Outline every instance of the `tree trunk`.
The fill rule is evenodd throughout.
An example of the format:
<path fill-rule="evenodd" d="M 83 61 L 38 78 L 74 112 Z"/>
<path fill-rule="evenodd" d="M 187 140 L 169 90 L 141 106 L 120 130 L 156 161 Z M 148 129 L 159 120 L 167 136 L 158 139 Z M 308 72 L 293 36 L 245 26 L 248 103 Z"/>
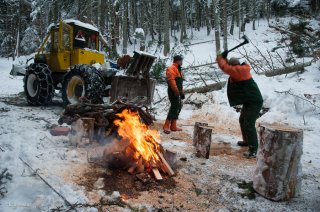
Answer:
<path fill-rule="evenodd" d="M 197 142 L 198 144 L 199 136 L 199 127 L 204 126 L 208 126 L 208 123 L 195 122 L 193 134 L 193 146 L 196 146 Z"/>
<path fill-rule="evenodd" d="M 169 16 L 170 4 L 169 6 L 170 0 L 165 0 L 164 3 L 164 23 L 163 27 L 164 35 L 164 55 L 167 56 L 170 50 L 170 25 Z"/>
<path fill-rule="evenodd" d="M 234 31 L 234 24 L 236 17 L 236 8 L 235 10 L 236 6 L 235 8 L 236 0 L 232 0 L 232 11 L 231 9 L 232 13 L 232 17 L 230 29 L 230 34 L 233 35 Z"/>
<path fill-rule="evenodd" d="M 252 24 L 253 30 L 256 30 L 256 24 L 255 26 L 256 18 L 256 6 L 257 8 L 256 2 L 257 4 L 256 0 L 253 0 L 253 18 L 252 16 L 253 22 L 253 26 Z"/>
<path fill-rule="evenodd" d="M 224 50 L 227 50 L 228 48 L 227 42 L 228 34 L 227 28 L 228 24 L 227 9 L 227 0 L 223 0 L 223 46 Z"/>
<path fill-rule="evenodd" d="M 214 13 L 215 35 L 216 51 L 217 55 L 221 50 L 220 43 L 220 35 L 219 18 L 219 11 L 217 5 L 217 0 L 213 0 L 212 3 L 213 5 Z"/>
<path fill-rule="evenodd" d="M 210 150 L 212 133 L 212 128 L 210 128 L 203 126 L 199 126 L 197 134 L 198 135 L 198 139 L 196 145 L 196 156 L 199 157 L 208 159 L 210 154 Z"/>
<path fill-rule="evenodd" d="M 268 199 L 275 201 L 285 201 L 297 196 L 299 194 L 301 185 L 301 165 L 300 161 L 302 153 L 303 143 L 303 130 L 291 128 L 287 126 L 273 125 L 261 125 L 259 130 L 260 138 L 260 145 L 257 157 L 257 166 L 254 173 L 253 184 L 255 191 Z"/>
<path fill-rule="evenodd" d="M 128 0 L 123 0 L 124 11 L 122 12 L 124 12 L 123 17 L 122 29 L 123 39 L 123 48 L 122 52 L 123 54 L 127 54 L 128 35 Z"/>
<path fill-rule="evenodd" d="M 227 81 L 222 81 L 224 82 L 220 82 L 213 84 L 211 84 L 206 86 L 193 88 L 189 89 L 185 89 L 184 92 L 185 94 L 190 93 L 205 93 L 217 90 L 220 90 L 225 86 L 226 82 Z"/>
<path fill-rule="evenodd" d="M 184 8 L 185 8 L 185 0 L 181 0 L 181 27 L 180 42 L 182 43 L 184 39 L 185 39 L 187 35 L 186 30 L 186 16 Z"/>
<path fill-rule="evenodd" d="M 272 70 L 265 73 L 265 76 L 270 77 L 276 76 L 279 75 L 287 74 L 297 72 L 304 71 L 304 68 L 311 65 L 312 63 L 312 61 L 310 62 L 299 64 L 297 64 L 293 66 L 281 68 Z"/>

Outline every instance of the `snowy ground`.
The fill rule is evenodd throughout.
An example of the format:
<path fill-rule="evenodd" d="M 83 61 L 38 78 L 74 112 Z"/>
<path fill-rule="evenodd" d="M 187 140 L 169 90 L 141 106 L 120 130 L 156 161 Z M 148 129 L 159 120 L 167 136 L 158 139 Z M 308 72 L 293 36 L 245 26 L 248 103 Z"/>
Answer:
<path fill-rule="evenodd" d="M 174 178 L 177 183 L 176 188 L 166 191 L 155 191 L 143 192 L 136 198 L 127 200 L 127 203 L 135 207 L 161 208 L 167 211 L 213 211 L 217 209 L 235 211 L 317 211 L 320 206 L 320 109 L 320 83 L 319 66 L 314 64 L 301 74 L 292 74 L 270 78 L 260 75 L 254 74 L 254 78 L 259 86 L 264 97 L 264 107 L 270 108 L 269 112 L 262 116 L 257 122 L 262 123 L 280 123 L 304 129 L 304 153 L 302 159 L 303 171 L 302 194 L 288 202 L 280 203 L 272 202 L 259 196 L 254 200 L 249 200 L 240 196 L 243 190 L 238 188 L 237 183 L 243 180 L 251 181 L 253 171 L 255 167 L 255 160 L 244 160 L 241 155 L 244 150 L 237 147 L 236 143 L 241 137 L 238 121 L 239 114 L 227 104 L 226 89 L 205 94 L 197 94 L 187 95 L 190 101 L 199 103 L 202 107 L 197 107 L 192 104 L 185 104 L 182 111 L 181 116 L 184 132 L 167 135 L 162 135 L 163 145 L 178 152 L 178 158 L 186 158 L 187 161 L 178 161 L 178 174 Z M 0 172 L 6 167 L 13 176 L 12 182 L 8 181 L 5 185 L 8 192 L 4 198 L 0 199 L 0 211 L 48 211 L 59 207 L 65 204 L 58 195 L 38 178 L 32 172 L 19 158 L 25 160 L 59 192 L 71 203 L 82 203 L 93 202 L 93 196 L 104 196 L 109 195 L 98 189 L 90 191 L 77 183 L 89 166 L 86 159 L 87 150 L 82 148 L 76 148 L 71 145 L 66 137 L 52 137 L 49 133 L 47 128 L 56 123 L 62 110 L 59 100 L 51 107 L 30 107 L 18 97 L 22 95 L 23 88 L 22 77 L 10 77 L 9 72 L 13 61 L 0 58 L 0 162 Z M 207 122 L 214 127 L 213 140 L 231 142 L 233 150 L 230 156 L 214 156 L 207 160 L 195 158 L 191 142 L 192 132 L 192 126 L 196 120 Z M 259 46 L 260 51 L 266 53 L 277 45 L 278 33 L 267 28 L 266 22 L 262 21 L 256 31 L 248 30 L 247 34 L 253 44 Z M 190 46 L 189 51 L 185 58 L 185 66 L 213 62 L 215 55 L 213 42 Z M 155 127 L 160 129 L 168 109 L 168 101 L 165 99 L 154 106 L 158 120 Z M 204 85 L 195 70 L 186 70 L 186 83 L 188 87 Z M 194 33 L 194 38 L 190 43 L 194 43 L 213 39 L 206 36 L 206 30 Z M 165 85 L 157 85 L 155 97 L 155 103 L 166 95 Z M 245 48 L 249 55 L 257 56 L 257 49 L 250 43 Z M 226 79 L 216 68 L 212 67 L 204 70 L 205 73 L 216 70 L 220 80 Z M 229 38 L 229 47 L 238 44 L 239 40 L 236 36 Z M 291 95 L 276 93 L 289 90 L 300 99 Z M 109 211 L 122 211 L 124 208 L 113 206 Z M 78 211 L 96 211 L 96 209 L 83 207 Z M 215 82 L 212 78 L 203 75 L 207 83 Z M 240 53 L 236 52 L 229 55 L 240 57 Z M 311 100 L 312 104 L 301 99 Z M 284 51 L 280 50 L 279 54 L 284 55 Z"/>

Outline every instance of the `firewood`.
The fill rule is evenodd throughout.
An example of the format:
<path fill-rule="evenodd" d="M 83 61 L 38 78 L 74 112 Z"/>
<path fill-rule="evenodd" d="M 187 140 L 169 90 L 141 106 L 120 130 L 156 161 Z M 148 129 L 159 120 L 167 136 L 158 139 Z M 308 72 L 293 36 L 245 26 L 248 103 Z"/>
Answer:
<path fill-rule="evenodd" d="M 157 168 L 153 168 L 152 171 L 157 181 L 158 180 L 163 180 L 163 179 L 158 169 Z"/>
<path fill-rule="evenodd" d="M 162 164 L 163 165 L 166 172 L 169 176 L 171 176 L 175 174 L 174 172 L 166 160 L 161 152 L 158 152 L 158 156 L 160 157 Z"/>
<path fill-rule="evenodd" d="M 198 157 L 202 157 L 208 159 L 210 154 L 211 138 L 212 132 L 212 128 L 207 127 L 203 126 L 199 126 L 198 137 L 197 143 L 195 144 L 196 148 L 196 156 Z"/>
<path fill-rule="evenodd" d="M 259 130 L 260 138 L 259 150 L 257 156 L 257 165 L 253 179 L 253 189 L 260 194 L 265 197 L 274 201 L 286 201 L 298 195 L 300 191 L 301 183 L 301 160 L 303 144 L 303 130 L 292 128 L 287 126 L 273 125 L 261 125 Z"/>
<path fill-rule="evenodd" d="M 199 139 L 199 127 L 202 126 L 208 126 L 208 123 L 195 122 L 193 134 L 193 146 L 195 146 Z"/>

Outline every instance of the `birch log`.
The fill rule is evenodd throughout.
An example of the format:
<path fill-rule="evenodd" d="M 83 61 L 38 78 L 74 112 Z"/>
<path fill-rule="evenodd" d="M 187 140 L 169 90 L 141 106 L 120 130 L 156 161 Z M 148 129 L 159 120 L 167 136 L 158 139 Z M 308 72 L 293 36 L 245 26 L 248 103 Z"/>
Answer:
<path fill-rule="evenodd" d="M 259 130 L 260 138 L 259 150 L 257 156 L 257 166 L 254 173 L 253 186 L 256 191 L 263 196 L 274 201 L 286 201 L 298 195 L 300 191 L 301 183 L 301 163 L 300 161 L 302 153 L 303 137 L 303 132 L 301 129 L 297 129 L 286 126 L 272 125 L 261 125 Z"/>
<path fill-rule="evenodd" d="M 208 126 L 208 123 L 196 122 L 195 122 L 193 134 L 193 146 L 197 145 L 195 144 L 198 143 L 199 138 L 198 134 L 199 136 L 199 127 L 204 126 Z"/>
<path fill-rule="evenodd" d="M 198 139 L 196 145 L 195 143 L 196 151 L 196 156 L 199 157 L 208 159 L 210 154 L 211 140 L 212 130 L 213 129 L 205 126 L 199 126 L 198 129 Z"/>

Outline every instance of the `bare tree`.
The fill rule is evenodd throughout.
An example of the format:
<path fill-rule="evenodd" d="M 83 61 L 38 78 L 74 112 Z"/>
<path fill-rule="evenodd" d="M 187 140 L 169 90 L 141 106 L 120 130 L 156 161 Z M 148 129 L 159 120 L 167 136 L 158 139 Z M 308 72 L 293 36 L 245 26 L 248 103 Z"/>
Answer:
<path fill-rule="evenodd" d="M 228 34 L 227 26 L 228 24 L 227 9 L 227 0 L 223 0 L 223 46 L 224 50 L 227 50 L 228 48 L 227 42 Z"/>
<path fill-rule="evenodd" d="M 163 26 L 164 36 L 164 54 L 166 57 L 170 50 L 170 23 L 169 16 L 170 0 L 164 0 L 164 22 Z"/>
<path fill-rule="evenodd" d="M 218 3 L 217 0 L 212 0 L 213 7 L 214 11 L 214 21 L 215 35 L 216 51 L 217 55 L 221 50 L 220 43 L 220 32 L 219 21 L 220 23 L 219 19 L 220 15 L 219 17 L 219 10 L 217 4 Z"/>
<path fill-rule="evenodd" d="M 122 52 L 123 54 L 127 54 L 128 37 L 128 0 L 123 0 L 123 9 L 124 7 L 123 11 L 124 15 L 123 13 L 122 27 L 123 43 L 123 48 Z"/>

